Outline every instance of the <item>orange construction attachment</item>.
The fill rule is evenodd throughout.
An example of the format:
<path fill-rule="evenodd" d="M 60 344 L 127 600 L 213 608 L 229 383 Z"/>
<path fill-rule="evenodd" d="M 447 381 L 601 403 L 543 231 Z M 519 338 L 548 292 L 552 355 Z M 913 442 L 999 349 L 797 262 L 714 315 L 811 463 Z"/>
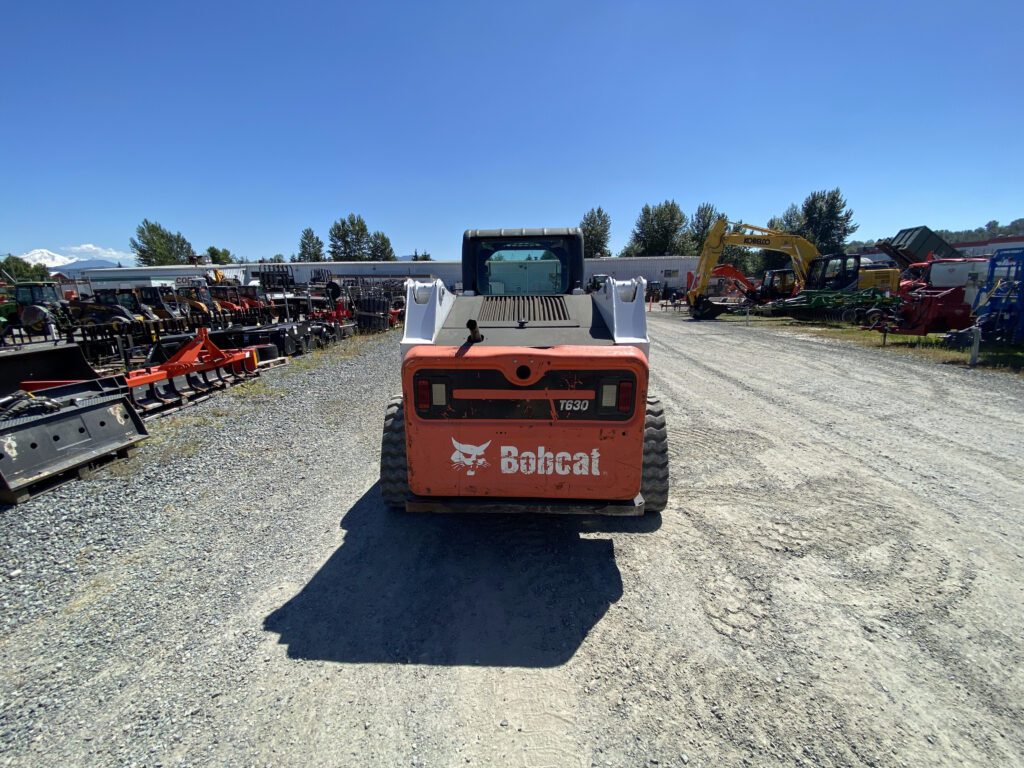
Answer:
<path fill-rule="evenodd" d="M 421 345 L 409 350 L 403 364 L 403 391 L 407 393 L 405 411 L 409 487 L 412 493 L 424 497 L 472 497 L 632 502 L 640 492 L 648 369 L 645 354 L 632 346 L 565 346 L 542 348 L 472 346 L 468 348 Z"/>
<path fill-rule="evenodd" d="M 216 389 L 222 389 L 258 371 L 257 352 L 251 348 L 222 350 L 210 339 L 206 328 L 199 328 L 194 338 L 185 343 L 165 363 L 129 371 L 123 377 L 133 403 L 138 410 L 145 414 L 167 411 L 206 396 Z M 32 392 L 80 382 L 82 378 L 71 380 L 27 380 L 21 382 L 21 389 Z"/>
<path fill-rule="evenodd" d="M 222 350 L 209 338 L 208 329 L 199 328 L 194 338 L 180 347 L 176 353 L 163 364 L 134 370 L 126 374 L 127 383 L 132 387 L 142 386 L 176 377 L 218 369 L 237 374 L 250 373 L 256 370 L 257 364 L 255 353 L 250 349 Z"/>

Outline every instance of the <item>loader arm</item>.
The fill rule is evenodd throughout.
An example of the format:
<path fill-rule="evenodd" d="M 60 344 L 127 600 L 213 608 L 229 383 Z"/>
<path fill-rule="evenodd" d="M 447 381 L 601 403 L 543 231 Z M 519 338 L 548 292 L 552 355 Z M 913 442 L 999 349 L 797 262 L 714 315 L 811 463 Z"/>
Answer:
<path fill-rule="evenodd" d="M 817 248 L 810 242 L 800 236 L 742 223 L 734 225 L 734 231 L 727 233 L 728 223 L 723 217 L 713 224 L 706 238 L 699 258 L 696 277 L 686 297 L 691 307 L 696 305 L 700 297 L 705 294 L 714 269 L 718 265 L 724 248 L 728 245 L 779 251 L 785 253 L 790 257 L 798 284 L 802 285 L 806 279 L 808 264 L 819 255 Z"/>

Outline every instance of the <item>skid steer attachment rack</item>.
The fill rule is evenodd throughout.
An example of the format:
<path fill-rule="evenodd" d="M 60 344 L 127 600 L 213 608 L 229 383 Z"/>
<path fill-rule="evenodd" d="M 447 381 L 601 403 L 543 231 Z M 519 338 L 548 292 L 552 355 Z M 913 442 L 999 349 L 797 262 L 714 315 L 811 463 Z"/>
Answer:
<path fill-rule="evenodd" d="M 159 364 L 133 370 L 118 378 L 124 381 L 128 396 L 135 407 L 147 417 L 158 415 L 207 398 L 214 392 L 258 374 L 258 358 L 252 349 L 235 349 L 223 350 L 213 343 L 206 329 L 199 329 L 193 337 L 182 339 L 172 354 Z M 21 388 L 26 391 L 43 393 L 49 395 L 51 388 L 80 383 L 74 381 L 33 379 L 22 381 Z"/>

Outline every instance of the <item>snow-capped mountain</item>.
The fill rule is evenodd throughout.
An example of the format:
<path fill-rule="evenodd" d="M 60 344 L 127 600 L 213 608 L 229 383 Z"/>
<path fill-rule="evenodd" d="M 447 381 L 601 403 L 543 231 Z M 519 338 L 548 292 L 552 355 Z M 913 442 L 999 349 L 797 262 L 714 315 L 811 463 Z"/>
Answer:
<path fill-rule="evenodd" d="M 66 256 L 43 248 L 35 249 L 18 257 L 28 262 L 44 266 L 52 273 L 58 271 L 69 276 L 73 276 L 85 269 L 106 268 L 116 268 L 121 262 L 121 258 L 117 261 L 95 257 L 95 252 L 119 254 L 118 252 L 108 249 L 103 249 L 91 245 L 70 247 L 70 250 L 81 252 L 85 255 Z M 129 266 L 133 263 L 127 259 L 123 259 Z"/>
<path fill-rule="evenodd" d="M 74 260 L 70 263 L 59 268 L 56 270 L 71 277 L 72 276 L 83 270 L 89 269 L 106 268 L 114 268 L 118 266 L 118 263 L 107 260 L 89 258 L 91 259 L 82 259 Z"/>
<path fill-rule="evenodd" d="M 39 264 L 51 269 L 55 269 L 73 263 L 76 259 L 65 256 L 46 249 L 35 249 L 18 257 L 32 264 Z"/>

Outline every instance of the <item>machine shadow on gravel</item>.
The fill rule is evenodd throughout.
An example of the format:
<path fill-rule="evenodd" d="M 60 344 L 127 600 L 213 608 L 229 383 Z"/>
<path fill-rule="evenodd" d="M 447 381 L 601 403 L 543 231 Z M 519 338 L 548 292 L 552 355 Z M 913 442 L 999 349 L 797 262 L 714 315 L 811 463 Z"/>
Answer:
<path fill-rule="evenodd" d="M 524 515 L 451 515 L 407 514 L 385 508 L 376 484 L 344 516 L 345 541 L 302 590 L 264 620 L 264 630 L 280 634 L 279 642 L 288 646 L 288 657 L 336 662 L 553 667 L 569 660 L 612 603 L 622 596 L 622 584 L 611 539 L 581 538 L 581 532 L 654 530 L 660 525 L 660 515 L 637 518 L 583 518 Z"/>

